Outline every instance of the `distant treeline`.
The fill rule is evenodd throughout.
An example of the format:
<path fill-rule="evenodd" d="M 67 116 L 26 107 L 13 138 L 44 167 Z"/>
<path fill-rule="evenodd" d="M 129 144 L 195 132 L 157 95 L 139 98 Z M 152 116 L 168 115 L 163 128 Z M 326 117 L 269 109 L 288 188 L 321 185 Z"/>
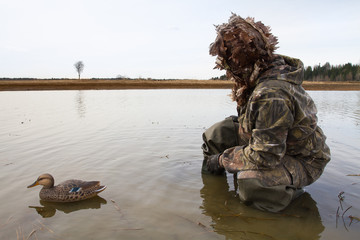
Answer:
<path fill-rule="evenodd" d="M 304 80 L 309 81 L 360 81 L 360 64 L 353 65 L 349 63 L 342 65 L 338 65 L 334 66 L 327 62 L 321 66 L 320 64 L 313 67 L 305 67 Z M 218 80 L 227 80 L 226 74 L 221 76 L 213 78 L 211 79 Z"/>
<path fill-rule="evenodd" d="M 328 62 L 321 66 L 320 64 L 313 67 L 309 66 L 305 68 L 304 79 L 308 81 L 360 81 L 360 66 L 356 64 L 357 65 L 353 65 L 350 63 L 343 65 L 332 66 Z"/>

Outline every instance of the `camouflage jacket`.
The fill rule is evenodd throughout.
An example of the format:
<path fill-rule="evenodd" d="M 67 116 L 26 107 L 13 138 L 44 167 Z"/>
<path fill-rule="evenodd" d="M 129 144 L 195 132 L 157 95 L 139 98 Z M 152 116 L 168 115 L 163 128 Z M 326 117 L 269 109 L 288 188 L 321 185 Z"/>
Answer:
<path fill-rule="evenodd" d="M 242 141 L 242 146 L 238 146 L 225 150 L 220 159 L 220 163 L 229 172 L 233 173 L 244 170 L 267 169 L 272 169 L 279 165 L 284 163 L 287 155 L 299 160 L 305 168 L 311 177 L 314 168 L 321 172 L 330 159 L 330 153 L 329 149 L 325 143 L 326 138 L 321 129 L 317 125 L 317 109 L 312 99 L 305 91 L 301 85 L 303 80 L 304 69 L 303 64 L 300 60 L 284 56 L 278 55 L 268 70 L 260 74 L 255 87 L 246 105 L 240 111 L 239 116 L 239 136 Z"/>

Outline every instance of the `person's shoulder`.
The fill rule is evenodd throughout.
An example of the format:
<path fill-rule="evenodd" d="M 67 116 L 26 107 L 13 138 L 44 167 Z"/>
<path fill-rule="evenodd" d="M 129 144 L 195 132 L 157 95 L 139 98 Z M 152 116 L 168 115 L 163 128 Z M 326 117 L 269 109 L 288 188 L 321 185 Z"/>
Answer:
<path fill-rule="evenodd" d="M 269 88 L 281 88 L 288 87 L 291 83 L 287 81 L 276 79 L 267 79 L 267 80 L 259 82 L 256 88 L 261 89 L 267 90 L 265 89 Z"/>
<path fill-rule="evenodd" d="M 276 91 L 282 91 L 290 88 L 292 84 L 289 82 L 281 80 L 275 79 L 269 79 L 261 82 L 256 86 L 254 91 L 260 92 L 264 92 L 265 93 L 271 91 L 271 92 Z"/>
<path fill-rule="evenodd" d="M 267 80 L 260 83 L 256 86 L 253 92 L 252 96 L 255 101 L 260 99 L 283 98 L 289 96 L 290 88 L 292 87 L 290 83 L 285 81 L 274 79 L 270 80 Z"/>

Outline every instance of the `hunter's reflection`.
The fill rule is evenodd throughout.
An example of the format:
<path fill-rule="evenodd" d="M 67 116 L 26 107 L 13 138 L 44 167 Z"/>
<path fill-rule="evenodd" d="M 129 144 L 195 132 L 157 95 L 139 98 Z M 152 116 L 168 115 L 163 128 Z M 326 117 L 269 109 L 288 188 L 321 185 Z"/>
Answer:
<path fill-rule="evenodd" d="M 76 211 L 84 209 L 100 209 L 102 204 L 106 204 L 107 202 L 105 199 L 98 196 L 97 196 L 90 199 L 88 199 L 76 202 L 70 203 L 64 203 L 48 202 L 40 200 L 40 202 L 39 200 L 41 206 L 29 206 L 29 208 L 33 208 L 36 209 L 37 213 L 43 217 L 44 218 L 48 218 L 54 216 L 56 212 L 56 210 L 61 211 L 67 214 Z"/>
<path fill-rule="evenodd" d="M 318 210 L 315 202 L 308 193 L 302 194 L 299 198 L 294 200 L 287 208 L 279 213 L 264 212 L 247 206 L 240 202 L 235 190 L 230 190 L 226 176 L 217 176 L 202 174 L 202 178 L 204 186 L 200 191 L 203 202 L 201 207 L 204 215 L 212 217 L 212 226 L 215 232 L 223 235 L 228 239 L 285 239 L 319 239 L 321 234 L 324 230 Z"/>

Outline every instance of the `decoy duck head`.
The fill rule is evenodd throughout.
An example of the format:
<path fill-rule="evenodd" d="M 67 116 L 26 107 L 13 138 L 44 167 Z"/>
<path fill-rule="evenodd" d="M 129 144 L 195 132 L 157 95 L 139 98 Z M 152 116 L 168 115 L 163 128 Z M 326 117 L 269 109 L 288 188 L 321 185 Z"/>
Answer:
<path fill-rule="evenodd" d="M 40 175 L 36 181 L 32 184 L 27 187 L 28 188 L 29 188 L 39 185 L 43 185 L 45 189 L 46 188 L 52 188 L 54 185 L 54 178 L 49 174 L 43 174 L 41 175 Z"/>

